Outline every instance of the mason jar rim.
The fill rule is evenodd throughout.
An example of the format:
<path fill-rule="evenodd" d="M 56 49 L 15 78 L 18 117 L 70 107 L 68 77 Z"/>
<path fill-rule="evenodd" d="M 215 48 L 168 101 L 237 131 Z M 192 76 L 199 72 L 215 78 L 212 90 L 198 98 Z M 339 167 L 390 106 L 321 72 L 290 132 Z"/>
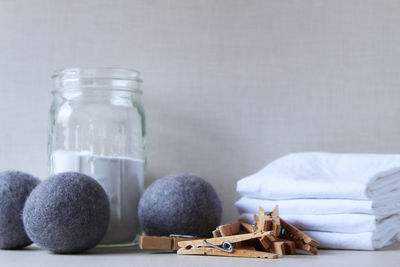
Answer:
<path fill-rule="evenodd" d="M 139 88 L 142 81 L 140 78 L 140 72 L 133 69 L 108 67 L 81 67 L 77 68 L 65 68 L 54 72 L 54 73 L 51 77 L 54 82 L 54 88 L 53 93 L 63 91 L 67 91 L 85 89 L 110 89 L 114 91 L 129 91 L 141 94 L 143 93 Z"/>

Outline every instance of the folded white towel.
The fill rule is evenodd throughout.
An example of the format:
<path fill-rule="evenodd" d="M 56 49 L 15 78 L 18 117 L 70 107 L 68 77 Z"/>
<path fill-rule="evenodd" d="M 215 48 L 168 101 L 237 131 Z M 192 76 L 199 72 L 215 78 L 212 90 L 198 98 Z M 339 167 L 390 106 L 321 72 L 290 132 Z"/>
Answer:
<path fill-rule="evenodd" d="M 300 199 L 278 200 L 271 200 L 243 197 L 235 203 L 235 205 L 240 213 L 252 213 L 254 214 L 258 212 L 258 207 L 261 207 L 266 210 L 272 210 L 277 205 L 279 205 L 280 214 L 303 214 L 310 215 L 333 214 L 352 213 L 371 214 L 375 215 L 378 220 L 395 214 L 400 214 L 400 197 L 394 198 L 390 201 L 382 201 L 374 202 L 370 200 L 333 199 Z"/>
<path fill-rule="evenodd" d="M 353 249 L 371 250 L 378 249 L 391 244 L 400 234 L 400 154 L 339 154 L 312 152 L 290 154 L 274 161 L 258 172 L 242 179 L 237 184 L 237 190 L 243 197 L 235 203 L 243 219 L 250 221 L 260 205 L 266 210 L 272 210 L 275 205 L 279 205 L 280 211 L 280 216 L 301 229 L 320 242 L 322 248 Z"/>
<path fill-rule="evenodd" d="M 237 184 L 237 191 L 243 196 L 270 199 L 323 198 L 335 198 L 369 200 L 369 199 L 386 201 L 400 196 L 400 155 L 396 154 L 338 154 L 314 152 L 307 153 L 296 153 L 287 155 L 272 162 L 255 174 L 242 179 Z"/>
<path fill-rule="evenodd" d="M 348 249 L 371 250 L 378 249 L 393 243 L 396 238 L 397 229 L 400 228 L 400 216 L 393 216 L 377 222 L 374 215 L 360 214 L 342 214 L 320 215 L 289 215 L 279 214 L 283 219 L 299 228 L 316 240 L 321 243 L 321 248 Z M 254 214 L 250 213 L 245 213 L 240 215 L 240 220 L 250 223 L 254 223 Z"/>
<path fill-rule="evenodd" d="M 396 239 L 396 232 L 392 230 L 384 233 L 371 232 L 357 233 L 335 233 L 329 232 L 307 231 L 303 231 L 308 235 L 319 242 L 320 242 L 319 248 L 343 249 L 362 250 L 374 250 L 382 248 L 390 245 L 394 243 Z"/>

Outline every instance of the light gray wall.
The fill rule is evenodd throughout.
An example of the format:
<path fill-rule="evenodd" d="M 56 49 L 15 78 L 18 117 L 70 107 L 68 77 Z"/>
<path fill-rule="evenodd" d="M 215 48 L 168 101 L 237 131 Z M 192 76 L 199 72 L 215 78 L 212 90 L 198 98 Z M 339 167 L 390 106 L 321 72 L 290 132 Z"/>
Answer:
<path fill-rule="evenodd" d="M 134 68 L 142 71 L 145 109 L 148 123 L 148 181 L 176 172 L 195 172 L 205 177 L 216 189 L 223 201 L 225 222 L 235 220 L 237 215 L 232 203 L 239 197 L 234 191 L 237 179 L 256 171 L 275 158 L 293 151 L 371 152 L 400 152 L 400 1 L 337 0 L 323 1 L 226 1 L 219 0 L 151 1 L 114 0 L 88 1 L 0 0 L 0 170 L 13 168 L 31 172 L 42 177 L 46 177 L 46 134 L 51 85 L 50 76 L 55 69 L 71 66 L 114 66 Z"/>

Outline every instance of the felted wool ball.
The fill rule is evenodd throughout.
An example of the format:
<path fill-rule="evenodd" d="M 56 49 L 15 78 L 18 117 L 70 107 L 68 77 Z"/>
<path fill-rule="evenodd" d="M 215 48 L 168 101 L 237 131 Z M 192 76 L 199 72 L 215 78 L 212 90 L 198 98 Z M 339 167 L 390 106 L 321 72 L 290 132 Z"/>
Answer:
<path fill-rule="evenodd" d="M 22 211 L 26 200 L 31 192 L 40 182 L 38 178 L 26 173 L 18 171 L 5 171 L 0 173 L 0 249 L 15 249 L 22 248 L 31 244 L 32 242 L 25 233 L 22 220 Z"/>
<path fill-rule="evenodd" d="M 26 202 L 23 212 L 23 221 L 26 232 L 33 242 L 41 248 L 49 250 L 55 253 L 65 254 L 80 253 L 97 245 L 101 240 L 105 234 L 109 223 L 110 213 L 110 209 L 108 199 L 104 190 L 96 180 L 84 174 L 73 172 L 66 172 L 51 176 L 34 189 Z"/>
<path fill-rule="evenodd" d="M 213 187 L 203 179 L 193 174 L 175 174 L 167 176 L 156 181 L 149 186 L 143 194 L 140 200 L 138 208 L 138 217 L 142 228 L 147 235 L 166 236 L 172 234 L 177 234 L 192 235 L 200 237 L 206 237 L 210 236 L 212 232 L 220 223 L 222 212 L 221 202 Z"/>

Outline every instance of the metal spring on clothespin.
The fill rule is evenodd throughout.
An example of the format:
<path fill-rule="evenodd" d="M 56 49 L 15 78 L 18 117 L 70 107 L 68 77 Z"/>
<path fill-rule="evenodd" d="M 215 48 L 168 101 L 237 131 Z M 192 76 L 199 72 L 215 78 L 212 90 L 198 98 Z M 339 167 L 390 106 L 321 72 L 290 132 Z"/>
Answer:
<path fill-rule="evenodd" d="M 232 243 L 225 241 L 227 242 L 223 242 L 222 246 L 220 247 L 208 242 L 205 240 L 204 239 L 204 244 L 205 244 L 209 246 L 217 249 L 228 253 L 232 253 L 234 250 L 234 245 Z"/>

